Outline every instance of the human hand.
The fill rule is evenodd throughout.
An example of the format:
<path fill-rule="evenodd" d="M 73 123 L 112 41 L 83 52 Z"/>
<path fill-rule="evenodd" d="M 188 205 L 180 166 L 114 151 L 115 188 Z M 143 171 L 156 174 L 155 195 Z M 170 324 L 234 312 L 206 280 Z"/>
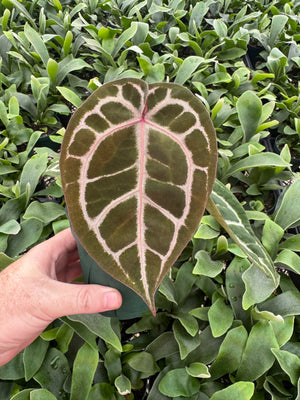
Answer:
<path fill-rule="evenodd" d="M 73 284 L 69 283 L 81 275 L 81 269 L 75 240 L 69 228 L 48 240 L 36 246 L 26 254 L 3 270 L 0 274 L 0 366 L 5 364 L 37 338 L 49 324 L 57 318 L 67 315 L 82 313 L 96 313 L 120 308 L 122 301 L 120 293 L 114 289 L 98 285 Z"/>

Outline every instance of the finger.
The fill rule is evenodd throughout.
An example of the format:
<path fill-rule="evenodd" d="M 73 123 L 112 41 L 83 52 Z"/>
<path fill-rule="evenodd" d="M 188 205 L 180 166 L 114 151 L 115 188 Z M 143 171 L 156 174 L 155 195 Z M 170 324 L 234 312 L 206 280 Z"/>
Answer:
<path fill-rule="evenodd" d="M 121 306 L 122 302 L 121 294 L 116 290 L 112 288 L 99 285 L 80 285 L 64 283 L 51 280 L 48 288 L 50 293 L 47 299 L 45 298 L 43 302 L 43 308 L 45 313 L 50 316 L 51 319 L 55 319 L 66 315 L 94 313 L 117 309 Z"/>

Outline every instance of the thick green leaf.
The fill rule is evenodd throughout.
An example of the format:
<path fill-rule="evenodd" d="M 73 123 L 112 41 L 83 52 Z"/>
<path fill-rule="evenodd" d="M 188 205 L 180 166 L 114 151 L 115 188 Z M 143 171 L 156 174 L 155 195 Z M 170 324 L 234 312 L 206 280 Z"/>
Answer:
<path fill-rule="evenodd" d="M 36 30 L 34 30 L 31 26 L 26 23 L 24 28 L 24 32 L 26 36 L 29 41 L 33 46 L 36 52 L 40 57 L 43 62 L 44 66 L 47 67 L 47 65 L 49 58 L 49 54 L 45 44 L 41 37 Z"/>
<path fill-rule="evenodd" d="M 226 305 L 224 299 L 218 298 L 211 306 L 208 312 L 208 317 L 213 336 L 216 337 L 223 336 L 231 326 L 234 318 L 232 308 Z"/>
<path fill-rule="evenodd" d="M 142 352 L 131 353 L 127 358 L 126 356 L 126 361 L 130 366 L 132 368 L 137 371 L 149 374 L 154 375 L 159 369 L 152 355 L 149 353 L 145 351 L 140 351 Z"/>
<path fill-rule="evenodd" d="M 203 275 L 211 277 L 215 277 L 219 274 L 220 274 L 224 266 L 223 262 L 216 260 L 217 261 L 212 260 L 209 254 L 209 253 L 204 250 L 199 250 L 195 255 L 195 257 L 197 261 L 193 271 L 193 274 L 199 275 Z"/>
<path fill-rule="evenodd" d="M 211 398 L 210 396 L 210 400 L 249 400 L 252 398 L 254 391 L 254 384 L 251 382 L 237 382 L 233 384 L 222 390 L 215 392 Z"/>
<path fill-rule="evenodd" d="M 295 202 L 295 199 L 299 198 L 300 194 L 300 179 L 297 179 L 284 191 L 279 200 L 279 206 L 274 215 L 274 221 L 285 230 L 300 221 L 300 207 L 298 202 Z"/>
<path fill-rule="evenodd" d="M 64 384 L 66 380 L 70 375 L 70 370 L 67 358 L 57 349 L 53 347 L 49 349 L 47 353 L 44 361 L 39 371 L 35 374 L 34 379 L 40 384 L 42 388 L 49 390 L 54 396 L 60 398 L 64 392 Z"/>
<path fill-rule="evenodd" d="M 3 380 L 16 380 L 24 378 L 25 374 L 23 360 L 23 353 L 19 353 L 19 354 L 6 364 L 0 367 L 0 379 Z"/>
<path fill-rule="evenodd" d="M 48 158 L 46 153 L 40 155 L 34 155 L 28 160 L 23 168 L 20 179 L 20 185 L 21 193 L 24 193 L 28 184 L 30 188 L 30 195 L 33 194 L 40 179 L 42 175 L 45 171 L 47 167 Z"/>
<path fill-rule="evenodd" d="M 293 385 L 296 386 L 300 375 L 300 359 L 298 356 L 287 351 L 276 349 L 272 349 L 272 351 L 275 356 L 281 367 L 289 376 Z"/>
<path fill-rule="evenodd" d="M 60 92 L 63 97 L 77 108 L 81 106 L 82 102 L 82 101 L 76 93 L 70 89 L 66 87 L 60 86 L 62 87 L 57 86 L 58 91 Z"/>
<path fill-rule="evenodd" d="M 62 146 L 61 159 L 62 182 L 72 228 L 86 250 L 104 270 L 139 294 L 155 314 L 154 294 L 164 277 L 194 233 L 198 226 L 214 181 L 216 162 L 216 144 L 214 128 L 205 107 L 190 91 L 176 84 L 167 83 L 149 84 L 137 79 L 122 79 L 106 84 L 97 89 L 74 114 L 67 128 Z"/>
<path fill-rule="evenodd" d="M 17 256 L 25 250 L 26 250 L 31 246 L 37 242 L 40 237 L 42 233 L 43 227 L 43 223 L 36 219 L 32 218 L 21 222 L 21 230 L 16 235 L 8 237 L 8 246 L 6 250 L 7 255 L 11 257 Z"/>
<path fill-rule="evenodd" d="M 273 290 L 278 286 L 279 280 L 278 275 L 275 270 L 274 266 L 269 254 L 259 241 L 253 231 L 251 227 L 245 211 L 239 202 L 230 190 L 224 185 L 220 181 L 216 180 L 214 186 L 210 199 L 207 205 L 208 210 L 223 227 L 235 241 L 255 266 L 255 267 L 260 269 L 265 276 L 266 288 L 264 291 L 265 300 L 269 295 L 269 287 L 273 286 Z"/>
<path fill-rule="evenodd" d="M 185 359 L 187 356 L 189 354 L 199 346 L 201 342 L 201 335 L 197 334 L 194 336 L 189 335 L 186 330 L 179 322 L 180 321 L 175 321 L 173 325 L 174 336 L 177 342 L 179 347 L 180 355 L 181 359 Z"/>
<path fill-rule="evenodd" d="M 42 338 L 38 337 L 33 343 L 24 350 L 24 361 L 25 377 L 26 381 L 30 380 L 40 368 L 44 360 L 46 353 L 48 349 L 49 343 L 43 340 Z"/>
<path fill-rule="evenodd" d="M 202 57 L 192 56 L 190 56 L 185 59 L 179 68 L 177 74 L 176 73 L 175 83 L 179 84 L 183 84 L 190 78 L 193 73 L 204 60 Z"/>
<path fill-rule="evenodd" d="M 280 347 L 279 346 L 270 322 L 264 321 L 260 321 L 254 325 L 250 332 L 242 358 L 240 366 L 237 373 L 237 380 L 243 380 L 254 381 L 270 369 L 274 362 L 275 358 L 272 353 L 271 349 Z"/>
<path fill-rule="evenodd" d="M 92 332 L 117 349 L 117 350 L 122 351 L 122 347 L 120 341 L 118 337 L 114 331 L 111 325 L 111 319 L 100 314 L 80 314 L 68 316 L 68 319 L 75 322 L 79 322 L 88 328 Z"/>
<path fill-rule="evenodd" d="M 159 390 L 165 395 L 171 397 L 176 397 L 181 396 L 188 397 L 198 392 L 200 387 L 200 383 L 198 379 L 189 375 L 185 368 L 179 368 L 168 372 L 161 380 L 159 384 Z"/>
<path fill-rule="evenodd" d="M 239 98 L 236 105 L 237 110 L 238 114 L 244 133 L 246 141 L 250 141 L 251 138 L 255 133 L 260 121 L 262 112 L 262 105 L 261 101 L 255 93 L 251 91 L 245 91 Z"/>
<path fill-rule="evenodd" d="M 91 347 L 86 343 L 79 349 L 79 350 L 74 361 L 72 377 L 71 390 L 70 400 L 87 400 L 92 384 L 98 363 L 99 359 L 99 354 L 97 350 Z"/>
<path fill-rule="evenodd" d="M 274 297 L 260 305 L 259 304 L 259 309 L 269 311 L 275 314 L 279 314 L 284 317 L 296 315 L 300 315 L 300 293 L 296 291 L 288 291 Z"/>
<path fill-rule="evenodd" d="M 127 395 L 131 393 L 131 383 L 129 379 L 124 375 L 122 374 L 115 379 L 114 383 L 120 395 Z"/>
<path fill-rule="evenodd" d="M 201 378 L 209 378 L 210 376 L 210 374 L 208 368 L 205 364 L 197 362 L 195 362 L 186 367 L 186 372 L 187 370 L 188 374 L 194 377 Z"/>
<path fill-rule="evenodd" d="M 33 218 L 40 221 L 45 224 L 47 224 L 55 220 L 60 217 L 65 215 L 65 211 L 64 207 L 57 203 L 49 202 L 42 203 L 35 201 L 29 205 L 24 214 L 24 219 L 29 220 Z"/>
<path fill-rule="evenodd" d="M 34 391 L 33 389 L 31 393 L 30 391 L 30 400 L 56 400 L 57 398 L 51 393 L 48 390 L 44 389 L 35 389 Z"/>
<path fill-rule="evenodd" d="M 214 380 L 228 373 L 232 373 L 238 369 L 240 364 L 247 340 L 248 336 L 247 332 L 244 326 L 239 326 L 228 331 L 225 338 L 220 347 L 217 358 L 213 363 L 210 368 L 210 373 Z"/>
<path fill-rule="evenodd" d="M 225 174 L 224 179 L 225 179 L 240 171 L 241 171 L 256 167 L 278 167 L 282 169 L 289 167 L 289 163 L 283 160 L 279 155 L 274 153 L 266 152 L 267 153 L 262 153 L 251 155 L 237 162 L 230 167 Z"/>

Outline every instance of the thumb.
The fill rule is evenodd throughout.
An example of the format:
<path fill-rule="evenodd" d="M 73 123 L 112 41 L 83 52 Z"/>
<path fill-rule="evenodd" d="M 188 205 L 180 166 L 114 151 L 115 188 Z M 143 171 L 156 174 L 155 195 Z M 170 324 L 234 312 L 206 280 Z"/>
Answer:
<path fill-rule="evenodd" d="M 54 319 L 67 315 L 78 314 L 85 314 L 102 312 L 117 309 L 122 305 L 122 298 L 120 293 L 117 290 L 110 287 L 92 284 L 73 284 L 56 281 L 50 281 L 52 282 L 50 290 L 51 295 L 46 300 L 46 308 L 45 312 Z"/>

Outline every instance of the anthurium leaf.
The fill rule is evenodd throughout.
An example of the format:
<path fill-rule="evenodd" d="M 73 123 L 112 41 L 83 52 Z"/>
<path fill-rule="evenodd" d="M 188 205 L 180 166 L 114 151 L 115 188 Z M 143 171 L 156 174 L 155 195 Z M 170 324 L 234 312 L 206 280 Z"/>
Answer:
<path fill-rule="evenodd" d="M 95 91 L 74 114 L 67 128 L 62 145 L 61 160 L 62 183 L 72 228 L 85 249 L 105 271 L 140 295 L 151 310 L 155 313 L 154 295 L 165 275 L 191 238 L 198 226 L 214 181 L 216 165 L 216 146 L 215 131 L 204 106 L 190 91 L 176 84 L 166 83 L 149 84 L 133 78 L 119 80 L 105 84 Z"/>
<path fill-rule="evenodd" d="M 252 398 L 254 391 L 254 383 L 244 381 L 246 382 L 237 382 L 227 387 L 226 388 L 216 392 L 210 398 L 210 400 L 249 400 Z"/>

